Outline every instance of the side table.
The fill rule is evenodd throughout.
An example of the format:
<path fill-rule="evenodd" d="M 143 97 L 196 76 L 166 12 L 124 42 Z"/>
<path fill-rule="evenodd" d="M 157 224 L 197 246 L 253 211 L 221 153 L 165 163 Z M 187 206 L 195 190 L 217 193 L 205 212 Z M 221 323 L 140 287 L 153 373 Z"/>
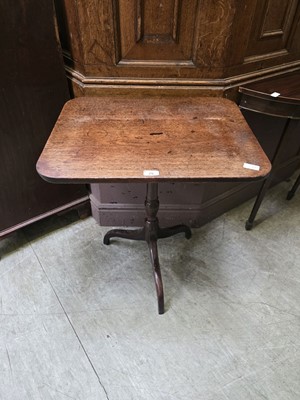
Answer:
<path fill-rule="evenodd" d="M 157 248 L 157 240 L 182 232 L 187 239 L 191 237 L 190 227 L 179 225 L 169 228 L 160 228 L 157 215 L 159 209 L 158 184 L 163 181 L 188 181 L 192 182 L 238 180 L 255 180 L 264 178 L 270 172 L 270 163 L 242 115 L 237 105 L 230 101 L 222 98 L 176 97 L 151 97 L 129 98 L 120 96 L 116 97 L 78 98 L 67 102 L 63 109 L 44 149 L 37 163 L 37 171 L 46 181 L 58 183 L 125 182 L 144 182 L 147 188 L 145 206 L 146 216 L 144 228 L 136 230 L 113 229 L 104 236 L 104 244 L 109 245 L 112 237 L 118 237 L 136 240 L 145 240 L 148 244 L 153 268 L 158 301 L 158 313 L 164 313 L 164 293 Z"/>
<path fill-rule="evenodd" d="M 266 116 L 277 117 L 284 122 L 283 128 L 280 136 L 276 144 L 274 154 L 271 158 L 272 168 L 272 172 L 263 182 L 257 196 L 253 207 L 245 226 L 246 230 L 251 230 L 253 226 L 255 218 L 276 171 L 282 162 L 281 157 L 288 143 L 294 147 L 293 150 L 294 155 L 291 161 L 300 160 L 300 70 L 291 73 L 252 83 L 239 88 L 241 94 L 240 109 L 261 114 Z M 299 179 L 287 196 L 288 199 L 292 198 L 300 182 Z M 292 136 L 292 131 L 297 131 Z M 291 136 L 294 140 L 291 144 Z"/>

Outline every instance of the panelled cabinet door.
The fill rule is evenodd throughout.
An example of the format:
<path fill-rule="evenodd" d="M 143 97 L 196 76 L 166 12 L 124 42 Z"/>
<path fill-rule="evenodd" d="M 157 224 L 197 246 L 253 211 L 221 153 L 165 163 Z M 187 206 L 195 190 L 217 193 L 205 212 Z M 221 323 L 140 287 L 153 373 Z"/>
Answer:
<path fill-rule="evenodd" d="M 252 29 L 246 55 L 246 62 L 260 58 L 264 59 L 278 56 L 287 55 L 289 51 L 289 43 L 293 38 L 294 29 L 297 22 L 296 15 L 298 0 L 260 0 L 257 4 L 254 16 L 255 23 L 252 25 Z"/>
<path fill-rule="evenodd" d="M 193 56 L 192 52 L 193 48 L 193 33 L 195 24 L 197 0 L 170 0 L 166 1 L 156 0 L 150 0 L 146 1 L 140 0 L 130 2 L 122 0 L 116 2 L 116 9 L 118 56 L 118 64 L 126 64 L 137 63 L 141 65 L 151 62 L 162 64 L 170 63 L 179 65 L 182 64 L 193 64 L 192 60 Z"/>

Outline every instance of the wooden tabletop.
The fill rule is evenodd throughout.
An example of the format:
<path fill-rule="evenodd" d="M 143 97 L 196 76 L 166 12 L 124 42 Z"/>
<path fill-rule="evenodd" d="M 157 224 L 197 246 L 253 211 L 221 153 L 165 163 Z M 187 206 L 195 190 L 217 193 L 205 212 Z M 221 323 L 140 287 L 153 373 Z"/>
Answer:
<path fill-rule="evenodd" d="M 250 83 L 239 88 L 240 92 L 250 94 L 254 96 L 260 96 L 263 98 L 268 99 L 271 95 L 278 94 L 272 99 L 281 102 L 287 102 L 291 103 L 300 104 L 300 69 L 286 74 L 282 74 L 277 76 Z"/>
<path fill-rule="evenodd" d="M 66 103 L 43 151 L 37 163 L 37 169 L 40 175 L 49 182 L 75 183 L 75 182 L 168 181 L 253 180 L 262 178 L 270 172 L 270 164 L 236 104 L 228 100 L 220 98 L 190 97 L 191 98 L 166 97 L 129 98 L 128 97 L 84 97 L 74 99 Z"/>
<path fill-rule="evenodd" d="M 300 70 L 289 72 L 290 73 L 280 75 L 259 81 L 250 83 L 239 88 L 239 92 L 241 93 L 240 106 L 243 109 L 262 113 L 279 117 L 295 119 L 300 119 Z"/>

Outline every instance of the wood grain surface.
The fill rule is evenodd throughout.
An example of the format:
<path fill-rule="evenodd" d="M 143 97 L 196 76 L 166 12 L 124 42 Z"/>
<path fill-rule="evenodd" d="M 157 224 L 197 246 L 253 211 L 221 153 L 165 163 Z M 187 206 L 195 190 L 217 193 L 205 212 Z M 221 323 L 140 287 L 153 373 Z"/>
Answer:
<path fill-rule="evenodd" d="M 129 181 L 168 181 L 253 180 L 262 178 L 270 172 L 270 164 L 236 104 L 223 98 L 177 98 L 173 97 L 147 98 L 111 97 L 92 98 L 83 97 L 67 102 L 36 165 L 40 175 L 49 182 L 106 182 Z M 244 163 L 260 166 L 258 171 L 244 168 Z M 144 170 L 159 171 L 157 176 L 144 176 Z"/>

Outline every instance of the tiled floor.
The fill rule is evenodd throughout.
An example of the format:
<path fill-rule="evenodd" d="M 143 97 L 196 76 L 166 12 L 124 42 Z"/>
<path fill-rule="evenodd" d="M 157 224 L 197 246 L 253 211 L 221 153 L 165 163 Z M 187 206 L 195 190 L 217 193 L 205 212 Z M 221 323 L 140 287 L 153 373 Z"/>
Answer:
<path fill-rule="evenodd" d="M 99 227 L 93 219 L 78 220 L 75 214 L 49 218 L 24 229 L 1 241 L 0 284 L 0 400 L 67 399 L 94 400 L 99 399 L 119 400 L 178 400 L 300 400 L 300 191 L 289 203 L 284 198 L 291 183 L 285 182 L 270 190 L 259 213 L 256 226 L 251 232 L 245 232 L 244 223 L 254 202 L 248 202 L 193 232 L 193 238 L 188 241 L 181 235 L 159 242 L 160 259 L 165 288 L 166 313 L 158 316 L 153 278 L 146 243 L 116 240 L 109 247 L 100 243 L 107 228 Z"/>

